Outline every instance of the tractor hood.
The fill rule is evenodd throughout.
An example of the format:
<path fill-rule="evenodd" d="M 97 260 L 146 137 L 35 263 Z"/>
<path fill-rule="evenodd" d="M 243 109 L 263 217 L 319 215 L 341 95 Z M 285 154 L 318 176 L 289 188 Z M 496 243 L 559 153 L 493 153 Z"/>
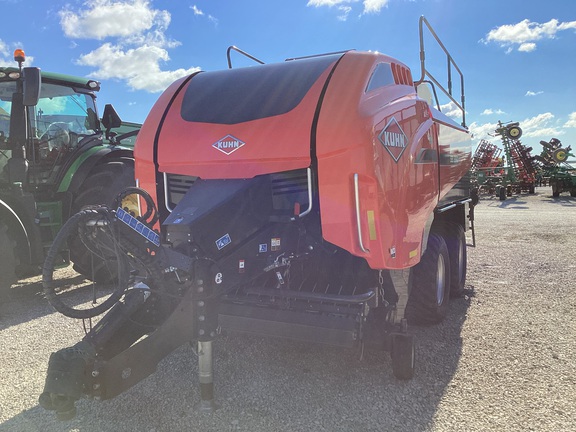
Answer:
<path fill-rule="evenodd" d="M 228 70 L 198 73 L 183 82 L 166 109 L 159 133 L 154 138 L 158 171 L 204 178 L 249 178 L 257 175 L 306 167 L 310 165 L 311 139 L 313 126 L 323 90 L 333 68 L 343 54 L 332 54 L 316 57 Z"/>

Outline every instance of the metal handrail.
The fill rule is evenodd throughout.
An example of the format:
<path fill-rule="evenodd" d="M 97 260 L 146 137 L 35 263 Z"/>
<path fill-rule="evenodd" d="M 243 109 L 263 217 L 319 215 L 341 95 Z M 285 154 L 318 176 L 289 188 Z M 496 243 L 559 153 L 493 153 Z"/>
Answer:
<path fill-rule="evenodd" d="M 163 174 L 164 188 L 164 203 L 166 208 L 171 214 L 174 209 L 170 206 L 169 198 L 168 179 L 168 175 L 165 171 Z"/>
<path fill-rule="evenodd" d="M 463 74 L 458 66 L 425 17 L 421 16 L 419 21 L 420 53 L 421 75 L 419 80 L 414 83 L 415 87 L 424 82 L 427 77 L 442 90 L 445 95 L 448 96 L 451 101 L 455 103 L 462 113 L 462 126 L 466 128 L 465 107 L 464 80 Z M 446 55 L 447 59 L 448 83 L 448 90 L 426 69 L 425 62 L 425 52 L 424 41 L 423 24 L 425 24 L 430 32 Z M 452 93 L 452 71 L 453 67 L 457 71 L 460 76 L 460 103 L 456 100 Z"/>
<path fill-rule="evenodd" d="M 358 173 L 354 173 L 354 185 L 355 201 L 355 205 L 357 224 L 357 230 L 359 241 L 359 245 L 361 250 L 365 253 L 370 253 L 370 250 L 364 247 L 363 240 L 361 224 L 360 210 L 359 189 L 359 177 Z"/>
<path fill-rule="evenodd" d="M 243 55 L 260 64 L 264 64 L 266 63 L 262 61 L 255 57 L 240 49 L 235 46 L 229 46 L 227 50 L 227 57 L 228 65 L 229 69 L 232 69 L 231 55 L 230 55 L 232 50 L 233 50 Z"/>
<path fill-rule="evenodd" d="M 307 174 L 308 196 L 308 207 L 304 212 L 299 214 L 297 218 L 301 218 L 310 213 L 312 209 L 313 204 L 312 203 L 312 173 L 311 168 L 307 168 Z"/>

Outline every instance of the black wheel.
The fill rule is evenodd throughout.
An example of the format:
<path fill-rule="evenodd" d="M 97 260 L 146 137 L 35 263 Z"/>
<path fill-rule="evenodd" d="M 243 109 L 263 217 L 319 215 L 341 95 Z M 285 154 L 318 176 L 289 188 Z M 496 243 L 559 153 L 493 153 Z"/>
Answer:
<path fill-rule="evenodd" d="M 83 319 L 94 317 L 104 312 L 113 306 L 122 296 L 128 285 L 129 275 L 129 266 L 127 262 L 126 255 L 120 248 L 116 240 L 118 236 L 112 221 L 113 217 L 106 208 L 84 210 L 74 215 L 68 219 L 56 236 L 47 254 L 42 272 L 44 293 L 47 299 L 56 310 L 69 317 Z M 56 270 L 62 265 L 62 257 L 67 253 L 69 241 L 71 237 L 80 239 L 90 253 L 97 256 L 98 260 L 106 263 L 110 272 L 116 274 L 115 280 L 106 282 L 88 281 L 65 268 L 60 271 Z"/>
<path fill-rule="evenodd" d="M 557 163 L 561 163 L 565 162 L 568 158 L 569 153 L 565 150 L 567 149 L 560 148 L 556 150 L 555 150 L 552 155 L 553 160 Z"/>
<path fill-rule="evenodd" d="M 516 126 L 510 126 L 506 128 L 506 133 L 508 137 L 515 140 L 519 139 L 522 135 L 522 130 L 520 127 Z"/>
<path fill-rule="evenodd" d="M 535 192 L 535 186 L 534 184 L 530 184 L 528 188 L 528 193 L 530 194 L 534 194 Z"/>
<path fill-rule="evenodd" d="M 464 291 L 467 273 L 467 253 L 466 238 L 464 229 L 461 225 L 454 223 L 447 223 L 441 227 L 440 231 L 446 243 L 448 249 L 450 266 L 450 296 L 457 297 L 461 296 Z"/>
<path fill-rule="evenodd" d="M 499 200 L 502 201 L 506 200 L 506 195 L 507 195 L 506 191 L 506 187 L 502 186 L 499 187 L 498 192 Z"/>
<path fill-rule="evenodd" d="M 552 194 L 555 198 L 560 196 L 560 189 L 557 183 L 553 183 L 552 186 Z"/>
<path fill-rule="evenodd" d="M 405 315 L 410 323 L 426 325 L 436 324 L 442 321 L 448 313 L 450 294 L 450 263 L 448 249 L 446 243 L 442 237 L 435 233 L 431 233 L 428 240 L 427 249 L 420 262 L 413 269 L 412 289 L 409 296 Z"/>
<path fill-rule="evenodd" d="M 5 296 L 13 283 L 17 282 L 16 269 L 19 262 L 17 257 L 15 254 L 16 246 L 16 242 L 10 235 L 8 227 L 4 222 L 0 220 L 0 296 Z"/>
<path fill-rule="evenodd" d="M 571 189 L 570 194 L 571 197 L 576 197 L 576 188 L 572 188 L 574 189 Z"/>
<path fill-rule="evenodd" d="M 413 378 L 415 369 L 415 361 L 416 357 L 415 352 L 415 344 L 413 335 L 403 334 L 392 334 L 391 337 L 391 351 L 390 351 L 392 370 L 395 377 L 401 380 L 408 380 Z"/>
<path fill-rule="evenodd" d="M 115 161 L 109 161 L 96 166 L 90 173 L 80 188 L 80 192 L 75 199 L 73 205 L 73 213 L 98 205 L 112 205 L 116 196 L 126 188 L 134 186 L 134 170 L 133 161 L 129 159 Z M 116 266 L 110 266 L 89 251 L 78 237 L 70 239 L 70 258 L 74 265 L 75 270 L 88 278 L 97 282 L 108 283 L 116 278 Z M 122 205 L 132 211 L 137 210 L 137 203 L 129 196 Z"/>

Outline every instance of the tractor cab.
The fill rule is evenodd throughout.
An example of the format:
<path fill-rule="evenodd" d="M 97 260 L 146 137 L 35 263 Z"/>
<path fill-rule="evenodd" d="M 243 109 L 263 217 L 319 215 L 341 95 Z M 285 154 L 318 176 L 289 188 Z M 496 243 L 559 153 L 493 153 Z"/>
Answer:
<path fill-rule="evenodd" d="M 74 151 L 83 146 L 94 142 L 101 143 L 100 123 L 97 115 L 94 92 L 100 88 L 96 81 L 44 73 L 41 78 L 39 68 L 0 68 L 0 147 L 3 151 L 0 155 L 0 169 L 2 169 L 2 181 L 9 183 L 19 182 L 27 189 L 40 185 L 57 183 L 62 177 L 62 169 L 73 156 Z M 22 52 L 20 64 L 25 59 Z"/>

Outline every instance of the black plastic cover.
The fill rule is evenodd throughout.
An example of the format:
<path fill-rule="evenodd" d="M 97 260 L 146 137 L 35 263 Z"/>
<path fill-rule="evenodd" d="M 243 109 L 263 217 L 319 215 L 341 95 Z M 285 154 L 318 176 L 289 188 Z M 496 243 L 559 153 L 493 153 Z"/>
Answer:
<path fill-rule="evenodd" d="M 329 55 L 242 68 L 200 73 L 192 78 L 185 94 L 181 110 L 181 116 L 185 121 L 223 124 L 235 124 L 287 113 L 296 107 L 327 67 L 338 59 L 342 54 Z"/>

